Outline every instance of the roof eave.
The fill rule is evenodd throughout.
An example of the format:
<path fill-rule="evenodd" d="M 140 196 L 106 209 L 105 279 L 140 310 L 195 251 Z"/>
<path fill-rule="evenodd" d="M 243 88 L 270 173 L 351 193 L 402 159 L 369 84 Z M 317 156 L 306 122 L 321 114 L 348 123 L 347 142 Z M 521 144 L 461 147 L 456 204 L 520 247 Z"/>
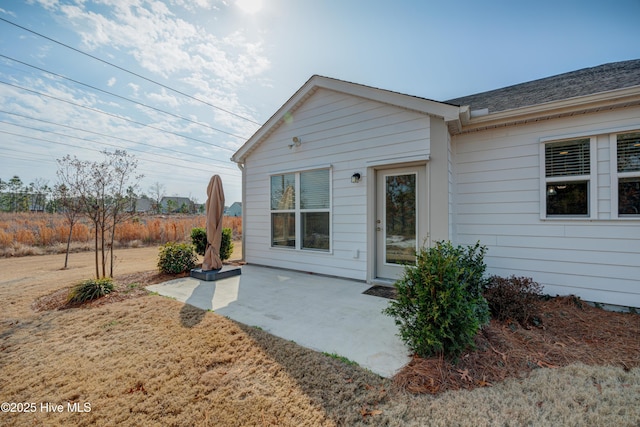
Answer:
<path fill-rule="evenodd" d="M 457 130 L 450 125 L 451 133 L 465 133 L 535 121 L 545 120 L 578 114 L 598 111 L 607 109 L 620 108 L 629 106 L 640 105 L 640 85 L 635 86 L 556 101 L 492 113 L 481 116 L 461 118 L 461 124 Z"/>

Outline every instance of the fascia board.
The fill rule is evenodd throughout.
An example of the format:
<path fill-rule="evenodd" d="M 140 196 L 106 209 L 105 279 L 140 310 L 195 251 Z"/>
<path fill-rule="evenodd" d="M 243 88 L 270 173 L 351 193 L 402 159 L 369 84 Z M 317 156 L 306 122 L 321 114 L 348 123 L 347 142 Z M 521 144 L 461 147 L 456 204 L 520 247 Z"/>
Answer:
<path fill-rule="evenodd" d="M 324 88 L 392 105 L 416 111 L 433 116 L 442 117 L 445 121 L 458 120 L 460 107 L 452 105 L 404 94 L 343 81 L 320 77 L 319 85 Z"/>
<path fill-rule="evenodd" d="M 284 115 L 288 112 L 294 111 L 299 104 L 314 91 L 315 82 L 320 76 L 314 75 L 279 108 L 247 141 L 247 142 L 236 151 L 230 159 L 237 163 L 243 163 L 245 158 L 250 152 L 254 146 L 260 142 L 263 138 L 267 136 L 279 126 L 284 119 Z"/>
<path fill-rule="evenodd" d="M 590 95 L 549 102 L 521 108 L 492 113 L 484 116 L 474 117 L 463 121 L 462 132 L 486 128 L 500 126 L 536 120 L 540 120 L 603 108 L 640 103 L 640 85 L 627 88 L 614 90 Z"/>

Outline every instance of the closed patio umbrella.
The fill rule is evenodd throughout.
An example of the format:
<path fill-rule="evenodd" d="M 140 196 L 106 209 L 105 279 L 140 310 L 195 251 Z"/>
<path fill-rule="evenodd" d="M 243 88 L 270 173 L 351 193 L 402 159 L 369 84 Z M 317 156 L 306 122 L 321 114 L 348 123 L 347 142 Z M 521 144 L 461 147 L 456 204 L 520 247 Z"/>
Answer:
<path fill-rule="evenodd" d="M 214 175 L 209 182 L 207 190 L 206 215 L 206 225 L 207 245 L 202 266 L 203 271 L 222 269 L 222 261 L 220 257 L 220 251 L 222 236 L 222 225 L 225 199 L 221 180 L 218 175 Z"/>

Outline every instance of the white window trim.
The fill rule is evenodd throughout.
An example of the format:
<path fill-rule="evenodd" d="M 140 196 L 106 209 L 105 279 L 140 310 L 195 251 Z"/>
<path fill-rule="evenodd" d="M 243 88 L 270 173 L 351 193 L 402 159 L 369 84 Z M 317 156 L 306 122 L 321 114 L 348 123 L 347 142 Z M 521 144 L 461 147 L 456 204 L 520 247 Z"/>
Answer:
<path fill-rule="evenodd" d="M 593 220 L 598 218 L 598 208 L 597 161 L 597 150 L 596 137 L 583 135 L 578 137 L 553 139 L 548 137 L 540 140 L 539 154 L 540 158 L 540 219 L 547 221 L 576 221 Z M 590 173 L 586 175 L 546 178 L 546 155 L 545 148 L 547 144 L 557 143 L 579 139 L 585 139 L 589 137 L 590 163 Z M 547 183 L 571 181 L 585 181 L 587 179 L 589 183 L 589 214 L 586 216 L 573 216 L 569 215 L 563 216 L 547 216 L 547 200 L 546 189 Z"/>
<path fill-rule="evenodd" d="M 326 166 L 317 166 L 301 169 L 289 169 L 285 171 L 274 172 L 269 174 L 269 183 L 273 176 L 291 174 L 295 174 L 295 205 L 293 210 L 275 210 L 271 209 L 271 187 L 269 184 L 269 237 L 270 243 L 269 245 L 271 250 L 286 251 L 295 251 L 301 253 L 309 253 L 325 255 L 329 254 L 333 254 L 333 167 L 330 165 Z M 300 204 L 300 177 L 301 173 L 306 172 L 327 169 L 329 173 L 329 209 L 301 209 Z M 329 212 L 329 249 L 327 250 L 308 248 L 302 248 L 302 213 L 309 212 Z M 271 217 L 273 213 L 295 213 L 295 247 L 279 246 L 274 246 L 272 239 L 273 233 Z"/>
<path fill-rule="evenodd" d="M 638 127 L 632 129 L 609 134 L 610 156 L 610 170 L 611 205 L 612 218 L 615 219 L 625 221 L 638 221 L 640 217 L 634 216 L 619 216 L 619 178 L 629 178 L 640 177 L 640 171 L 630 172 L 618 172 L 617 157 L 617 149 L 618 143 L 617 138 L 618 134 L 622 134 L 637 131 Z"/>

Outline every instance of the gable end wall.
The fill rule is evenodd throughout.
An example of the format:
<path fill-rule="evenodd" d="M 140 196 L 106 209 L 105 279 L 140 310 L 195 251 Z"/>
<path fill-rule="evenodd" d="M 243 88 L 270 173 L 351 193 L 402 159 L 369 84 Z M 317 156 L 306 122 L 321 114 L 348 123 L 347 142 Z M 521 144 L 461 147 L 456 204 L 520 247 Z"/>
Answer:
<path fill-rule="evenodd" d="M 375 178 L 367 175 L 370 164 L 417 157 L 428 158 L 430 149 L 430 119 L 427 115 L 385 104 L 325 89 L 319 89 L 312 95 L 292 114 L 291 119 L 278 128 L 247 157 L 245 164 L 246 179 L 243 229 L 245 242 L 245 260 L 250 263 L 363 280 L 367 280 L 368 236 L 372 234 L 369 228 L 367 196 L 368 180 Z M 271 247 L 270 202 L 270 175 L 328 166 L 332 168 L 332 253 Z M 361 183 L 351 183 L 351 175 L 356 172 L 361 174 Z M 288 148 L 295 136 L 302 140 L 300 147 Z"/>

